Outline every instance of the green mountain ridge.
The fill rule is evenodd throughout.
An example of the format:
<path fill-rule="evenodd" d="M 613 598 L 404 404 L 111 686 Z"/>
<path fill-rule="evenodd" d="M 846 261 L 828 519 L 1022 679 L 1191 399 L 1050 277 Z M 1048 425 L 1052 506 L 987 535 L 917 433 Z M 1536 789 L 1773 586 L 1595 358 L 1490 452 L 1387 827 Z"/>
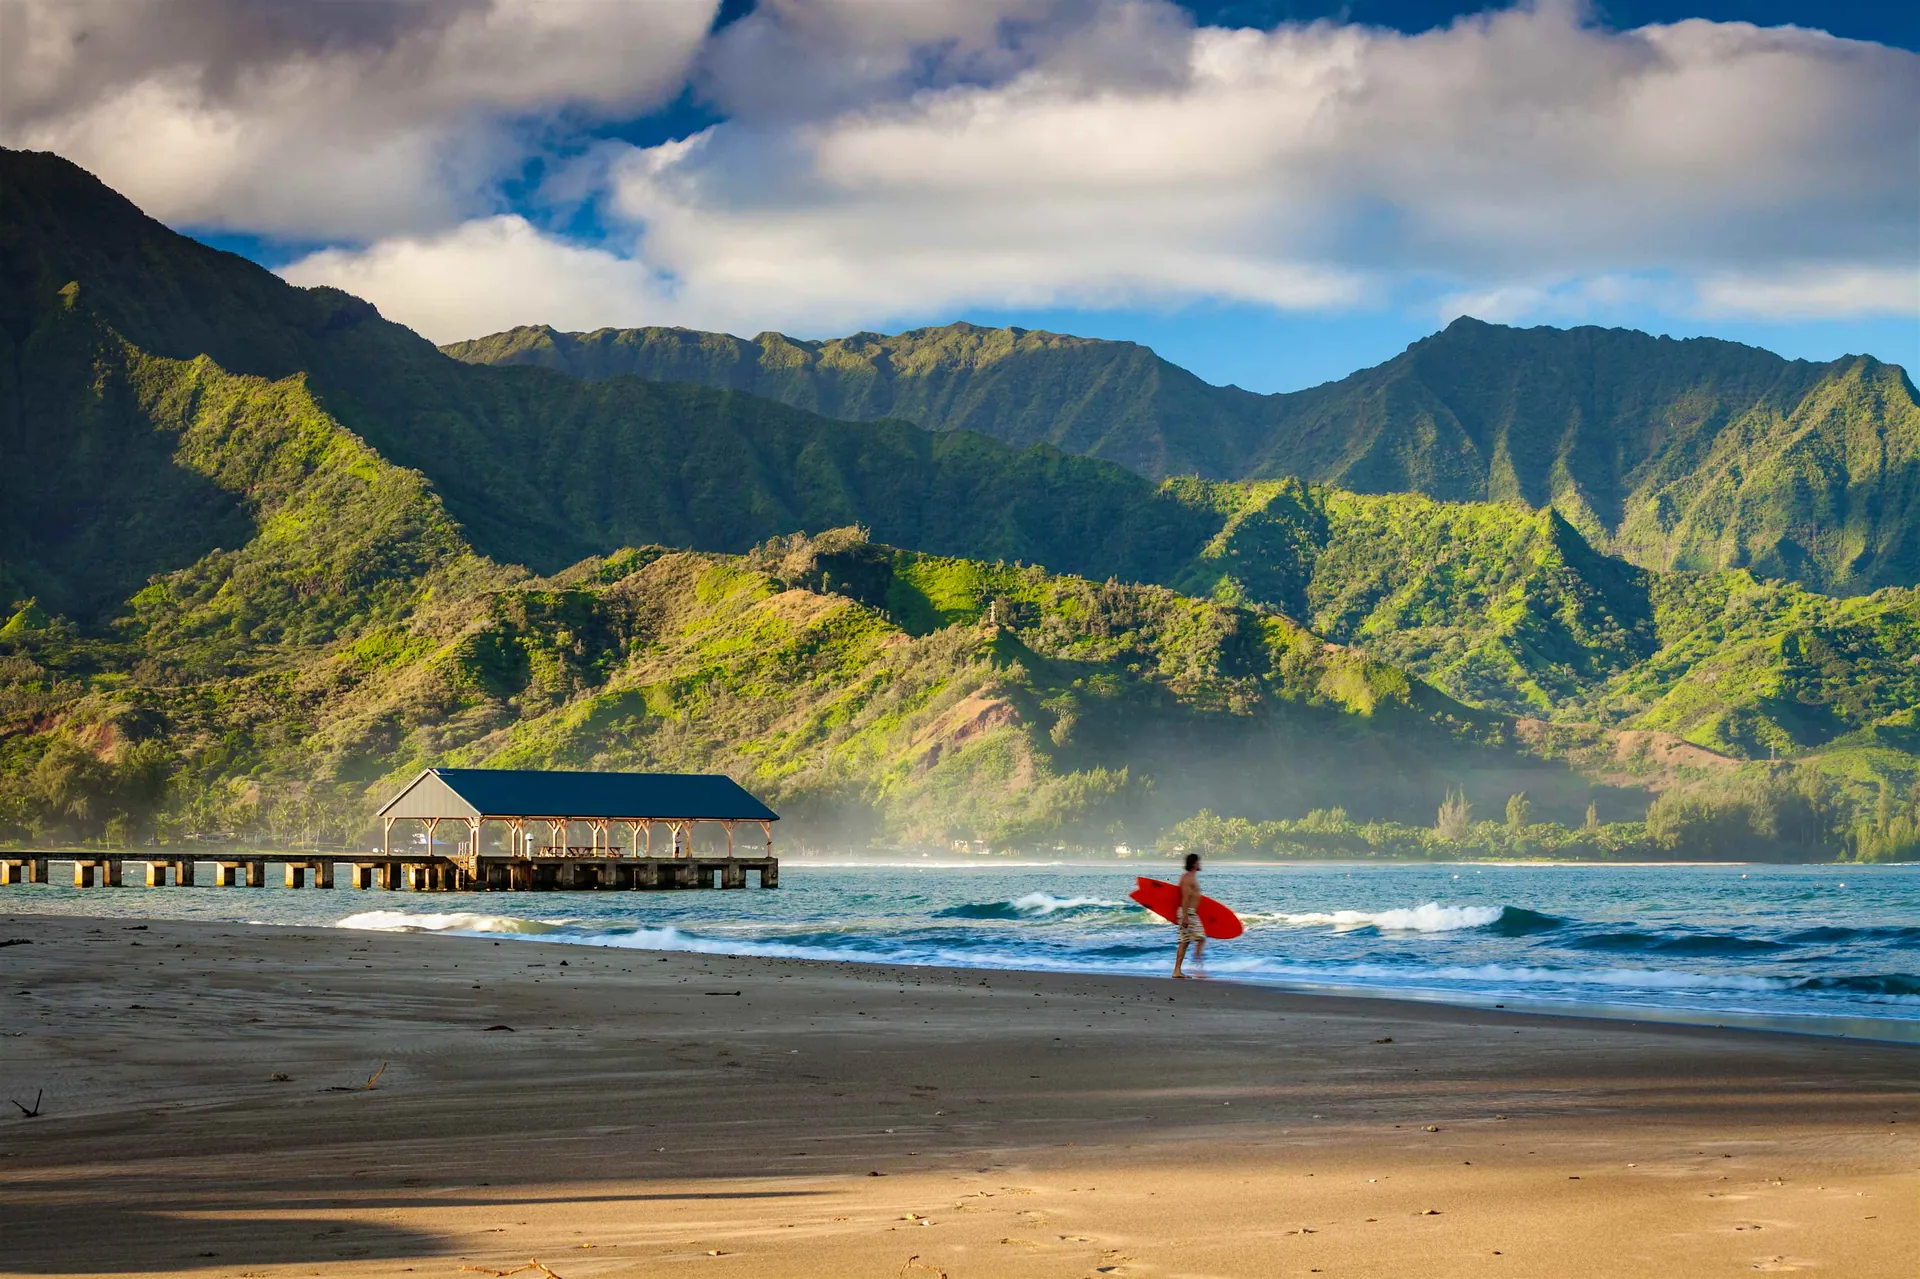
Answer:
<path fill-rule="evenodd" d="M 1310 390 L 1265 396 L 1210 385 L 1137 345 L 967 324 L 810 342 L 765 332 L 752 340 L 664 327 L 568 334 L 537 325 L 447 346 L 448 353 L 477 364 L 543 366 L 588 379 L 634 376 L 731 387 L 850 419 L 903 418 L 933 430 L 969 429 L 1024 446 L 1040 442 L 1119 463 L 1155 479 L 1186 473 L 1209 479 L 1303 478 L 1365 493 L 1417 492 L 1448 501 L 1512 501 L 1556 509 L 1602 549 L 1656 569 L 1746 568 L 1848 593 L 1920 582 L 1920 407 L 1906 371 L 1862 355 L 1819 365 L 1716 339 L 1673 339 L 1592 327 L 1515 329 L 1462 318 L 1386 363 Z"/>
<path fill-rule="evenodd" d="M 1109 462 L 957 432 L 835 421 L 735 390 L 459 363 L 344 293 L 289 287 L 251 264 L 172 234 L 62 160 L 0 152 L 0 584 L 14 604 L 0 631 L 0 828 L 118 839 L 153 830 L 352 837 L 384 785 L 430 762 L 727 770 L 768 793 L 814 838 L 1089 846 L 1147 842 L 1203 809 L 1282 824 L 1337 807 L 1360 823 L 1424 823 L 1448 788 L 1465 785 L 1482 807 L 1524 789 L 1556 820 L 1632 821 L 1655 791 L 1682 797 L 1768 752 L 1809 760 L 1859 805 L 1913 776 L 1920 651 L 1911 590 L 1840 600 L 1743 572 L 1666 573 L 1605 556 L 1559 510 L 1354 493 L 1297 480 L 1153 482 Z M 1340 847 L 1424 848 L 1432 838 L 1342 829 Z M 1778 778 L 1728 800 L 1759 831 Z M 1649 828 L 1625 829 L 1607 847 L 1651 849 Z M 1717 798 L 1684 809 L 1725 826 Z"/>

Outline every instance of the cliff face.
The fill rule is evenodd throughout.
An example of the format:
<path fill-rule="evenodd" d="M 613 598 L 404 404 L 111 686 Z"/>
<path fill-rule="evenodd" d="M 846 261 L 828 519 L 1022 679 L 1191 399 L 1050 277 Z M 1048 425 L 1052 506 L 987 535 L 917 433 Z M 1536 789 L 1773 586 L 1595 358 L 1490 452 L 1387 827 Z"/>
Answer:
<path fill-rule="evenodd" d="M 1207 478 L 1300 477 L 1366 493 L 1414 492 L 1452 501 L 1511 500 L 1554 508 L 1600 547 L 1652 568 L 1746 568 L 1848 593 L 1920 581 L 1920 410 L 1904 370 L 1861 356 L 1818 365 L 1711 338 L 1677 341 L 1619 329 L 1515 329 L 1462 319 L 1384 364 L 1308 391 L 1267 397 L 1208 385 L 1136 345 L 965 325 L 807 343 L 768 333 L 751 340 L 673 329 L 603 330 L 581 335 L 528 327 L 446 348 L 460 359 L 489 364 L 536 364 L 594 380 L 624 375 L 731 387 L 846 419 L 901 418 L 933 430 L 961 429 L 1107 459 L 1153 478 L 1189 474 Z"/>

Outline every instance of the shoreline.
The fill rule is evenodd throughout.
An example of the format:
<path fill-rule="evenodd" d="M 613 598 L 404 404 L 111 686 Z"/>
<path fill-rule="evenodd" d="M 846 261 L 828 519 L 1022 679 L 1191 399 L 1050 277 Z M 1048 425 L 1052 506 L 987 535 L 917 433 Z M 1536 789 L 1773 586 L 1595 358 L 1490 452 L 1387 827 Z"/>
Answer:
<path fill-rule="evenodd" d="M 606 905 L 607 894 L 407 893 L 336 891 L 319 896 L 309 889 L 297 897 L 307 918 L 256 918 L 251 921 L 278 928 L 327 927 L 381 934 L 416 932 L 656 953 L 778 958 L 812 963 L 897 965 L 929 970 L 1049 973 L 1150 981 L 1163 974 L 1156 961 L 1151 968 L 1014 951 L 968 955 L 902 943 L 893 955 L 863 953 L 818 942 L 790 946 L 777 936 L 768 938 L 692 932 L 682 920 L 663 921 L 653 945 L 627 943 L 628 935 L 650 931 L 647 925 L 569 918 L 578 904 Z M 1530 1011 L 1542 1015 L 1606 1021 L 1732 1027 L 1826 1039 L 1912 1045 L 1920 1042 L 1920 1019 L 1845 1008 L 1835 1010 L 1740 1006 L 1739 991 L 1708 986 L 1709 996 L 1688 1005 L 1681 999 L 1633 999 L 1632 984 L 1619 978 L 1646 970 L 1623 959 L 1620 970 L 1587 975 L 1571 969 L 1555 990 L 1523 990 L 1534 973 L 1522 959 L 1513 960 L 1512 981 L 1448 982 L 1459 974 L 1443 968 L 1425 985 L 1420 971 L 1374 982 L 1313 965 L 1241 967 L 1231 951 L 1215 956 L 1214 981 L 1305 995 L 1392 1001 L 1466 1009 Z M 56 909 L 20 917 L 114 919 L 115 914 L 81 915 L 95 900 L 130 907 L 121 918 L 133 921 L 163 918 L 153 911 L 215 906 L 209 913 L 180 915 L 181 920 L 247 920 L 249 906 L 267 903 L 238 888 L 72 889 L 55 883 Z M 1792 977 L 1773 978 L 1772 995 L 1793 990 Z M 551 932 L 511 928 L 511 924 L 561 925 Z M 413 927 L 402 922 L 415 918 L 433 919 L 439 926 Z M 372 914 L 391 917 L 370 925 L 349 924 Z M 1096 863 L 1059 863 L 1079 869 L 1105 871 Z M 268 889 L 280 909 L 294 899 Z M 19 888 L 27 899 L 46 889 Z M 0 918 L 10 902 L 0 890 Z"/>
<path fill-rule="evenodd" d="M 1750 1032 L 1920 1047 L 1920 1018 L 1874 1018 L 1836 1014 L 1774 1014 L 1746 1011 L 1708 1011 L 1592 1001 L 1557 1001 L 1523 996 L 1473 997 L 1460 992 L 1391 990 L 1327 982 L 1320 985 L 1231 974 L 1208 974 L 1200 979 L 1211 984 L 1249 987 L 1303 997 L 1369 1001 L 1492 1012 L 1506 1011 L 1544 1017 L 1714 1029 L 1736 1029 Z M 624 947 L 611 942 L 562 934 L 506 933 L 456 929 L 354 927 L 341 920 L 328 927 L 346 932 L 514 942 L 673 955 L 706 955 L 747 960 L 768 959 L 826 967 L 921 969 L 979 975 L 1001 973 L 1089 977 L 1119 981 L 1158 981 L 1170 979 L 1165 974 L 1092 968 L 944 964 L 912 959 L 869 959 L 775 956 L 746 951 Z M 312 927 L 274 924 L 261 927 Z M 1853 1030 L 1833 1029 L 1843 1022 Z"/>
<path fill-rule="evenodd" d="M 1920 1078 L 1911 1047 L 1746 1030 L 1614 1021 L 1154 978 L 850 964 L 581 947 L 529 951 L 487 938 L 38 914 L 0 916 L 0 931 L 32 944 L 0 948 L 8 1024 L 0 1039 L 0 1099 L 46 1090 L 40 1118 L 0 1117 L 0 1272 L 12 1275 L 394 1276 L 543 1263 L 565 1279 L 709 1273 L 810 1279 L 900 1272 L 914 1256 L 957 1279 L 1201 1274 L 1252 1279 L 1278 1274 L 1587 1276 L 1597 1255 L 1624 1277 L 1793 1268 L 1908 1279 L 1920 1252 L 1910 1201 L 1920 1186 Z"/>
<path fill-rule="evenodd" d="M 1830 867 L 1861 870 L 1920 866 L 1920 859 L 1866 862 L 1747 859 L 1719 860 L 1671 860 L 1469 856 L 1440 858 L 1394 857 L 1301 857 L 1239 858 L 1215 854 L 1205 856 L 1209 867 L 1356 866 L 1548 866 L 1655 869 L 1665 867 Z M 851 867 L 1007 868 L 1056 866 L 1129 867 L 1159 865 L 1172 872 L 1177 857 L 1020 856 L 982 855 L 967 857 L 899 854 L 891 857 L 864 857 L 787 852 L 775 854 L 780 861 L 816 868 Z M 0 858 L 41 858 L 54 862 L 116 858 L 125 861 L 190 860 L 199 865 L 254 856 L 301 857 L 346 863 L 364 855 L 357 851 L 311 850 L 290 847 L 207 849 L 167 845 L 140 849 L 0 848 Z"/>

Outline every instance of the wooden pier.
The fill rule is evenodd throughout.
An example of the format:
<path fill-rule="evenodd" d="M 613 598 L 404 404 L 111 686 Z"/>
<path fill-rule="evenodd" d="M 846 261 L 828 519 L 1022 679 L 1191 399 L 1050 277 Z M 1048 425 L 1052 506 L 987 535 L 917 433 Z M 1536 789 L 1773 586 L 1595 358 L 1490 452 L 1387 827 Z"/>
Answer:
<path fill-rule="evenodd" d="M 48 884 L 51 861 L 71 863 L 75 887 L 121 887 L 126 863 L 145 864 L 147 887 L 196 886 L 200 867 L 211 865 L 213 886 L 263 887 L 276 880 L 288 888 L 333 888 L 337 867 L 346 866 L 352 888 L 417 891 L 655 890 L 746 887 L 750 870 L 762 888 L 778 888 L 778 862 L 773 853 L 772 826 L 779 816 L 726 776 L 433 768 L 423 770 L 380 810 L 382 848 L 368 853 L 152 850 L 127 852 L 0 850 L 0 884 Z M 416 846 L 395 851 L 393 836 L 400 823 L 413 823 Z M 696 853 L 697 838 L 704 833 L 710 848 L 724 836 L 725 856 Z M 759 850 L 740 848 L 741 828 L 761 835 Z M 459 832 L 457 842 L 441 838 L 441 828 Z"/>
<path fill-rule="evenodd" d="M 268 852 L 185 854 L 176 852 L 118 853 L 67 851 L 0 851 L 0 885 L 52 883 L 52 863 L 71 864 L 74 887 L 188 887 L 203 883 L 213 886 L 334 888 L 340 868 L 345 868 L 344 882 L 353 888 L 413 892 L 726 889 L 747 888 L 751 871 L 761 889 L 780 886 L 777 857 L 688 857 L 576 856 L 480 857 L 475 865 L 463 859 L 415 854 Z M 127 878 L 128 863 L 146 873 Z"/>

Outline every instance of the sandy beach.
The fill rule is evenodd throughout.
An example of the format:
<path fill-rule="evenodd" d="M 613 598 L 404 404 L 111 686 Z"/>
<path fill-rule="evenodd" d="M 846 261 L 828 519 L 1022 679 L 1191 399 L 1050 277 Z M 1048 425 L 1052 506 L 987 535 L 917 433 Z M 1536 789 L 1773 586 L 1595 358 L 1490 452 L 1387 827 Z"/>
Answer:
<path fill-rule="evenodd" d="M 1912 1279 L 1920 1259 L 1920 1050 L 1892 1045 L 1299 995 L 1233 984 L 819 964 L 431 936 L 38 916 L 1 917 L 0 976 L 0 1273 L 31 1275 L 470 1275 L 540 1263 L 557 1276 L 1406 1276 L 1686 1276 L 1789 1271 Z"/>

